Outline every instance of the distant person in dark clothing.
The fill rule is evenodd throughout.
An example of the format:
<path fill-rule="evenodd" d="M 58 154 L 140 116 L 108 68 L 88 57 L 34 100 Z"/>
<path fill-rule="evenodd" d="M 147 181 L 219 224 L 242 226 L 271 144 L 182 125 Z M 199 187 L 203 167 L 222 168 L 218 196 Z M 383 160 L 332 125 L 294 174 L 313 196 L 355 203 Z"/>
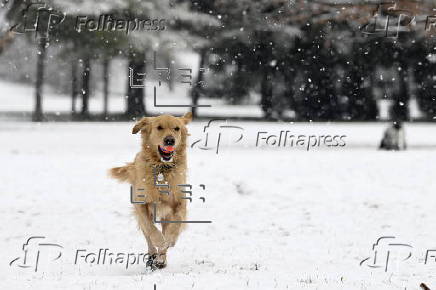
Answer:
<path fill-rule="evenodd" d="M 403 130 L 402 123 L 399 121 L 395 121 L 392 126 L 391 126 L 385 130 L 383 138 L 380 145 L 379 149 L 390 150 L 406 150 L 406 146 L 404 128 Z"/>

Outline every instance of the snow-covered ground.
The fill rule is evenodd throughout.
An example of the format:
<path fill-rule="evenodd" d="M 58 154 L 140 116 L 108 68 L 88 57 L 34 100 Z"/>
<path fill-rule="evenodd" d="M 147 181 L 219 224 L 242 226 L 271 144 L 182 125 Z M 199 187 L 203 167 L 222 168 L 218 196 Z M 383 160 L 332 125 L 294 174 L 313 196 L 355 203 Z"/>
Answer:
<path fill-rule="evenodd" d="M 143 253 L 146 249 L 145 242 L 132 217 L 128 186 L 107 178 L 106 169 L 131 160 L 138 149 L 139 137 L 130 133 L 132 123 L 7 123 L 0 123 L 1 200 L 0 209 L 0 289 L 154 289 L 221 289 L 420 289 L 418 285 L 424 281 L 432 290 L 436 285 L 436 262 L 431 252 L 425 264 L 426 251 L 436 249 L 435 216 L 436 125 L 406 124 L 409 150 L 405 152 L 382 152 L 376 150 L 385 124 L 306 124 L 228 123 L 243 128 L 223 129 L 223 143 L 218 155 L 214 150 L 202 150 L 195 146 L 189 150 L 189 183 L 193 185 L 193 201 L 190 205 L 190 220 L 211 220 L 212 224 L 190 224 L 175 247 L 170 251 L 168 268 L 149 273 L 142 262 L 134 265 L 92 263 L 92 255 L 87 260 L 80 256 L 103 249 L 116 253 Z M 284 148 L 255 146 L 258 130 L 278 135 L 282 129 L 296 134 L 317 135 L 346 135 L 344 147 Z M 379 242 L 411 245 L 391 245 L 378 250 L 378 260 L 361 261 L 374 255 L 371 247 L 381 236 L 396 236 Z M 190 124 L 191 142 L 203 137 L 202 132 L 206 122 Z M 23 260 L 23 245 L 30 236 L 45 236 L 29 242 L 27 260 Z M 235 136 L 243 131 L 243 139 L 234 145 Z M 390 253 L 388 269 L 384 271 L 387 249 Z M 40 254 L 37 272 L 33 271 L 38 250 Z M 200 189 L 199 184 L 206 184 L 206 190 Z M 75 264 L 77 250 L 82 250 Z M 369 267 L 378 264 L 384 268 Z"/>
<path fill-rule="evenodd" d="M 158 87 L 158 82 L 148 82 L 146 89 L 146 94 L 145 103 L 148 112 L 157 114 L 162 113 L 182 113 L 186 111 L 187 107 L 154 107 L 154 94 L 153 90 L 155 86 L 158 88 L 156 96 L 156 103 L 159 105 L 191 105 L 191 100 L 188 96 L 189 86 L 177 85 L 174 91 L 171 91 L 165 86 Z M 34 109 L 34 87 L 30 85 L 5 81 L 0 80 L 0 119 L 3 112 L 13 111 L 18 112 L 32 112 Z M 198 111 L 200 115 L 215 116 L 233 116 L 262 117 L 262 112 L 259 106 L 255 104 L 249 105 L 226 105 L 223 100 L 201 98 L 198 105 L 208 105 L 211 107 L 199 107 Z M 46 87 L 44 92 L 43 103 L 43 112 L 56 112 L 60 113 L 71 112 L 71 97 L 54 92 L 50 87 Z M 115 88 L 111 91 L 107 109 L 111 113 L 120 113 L 125 111 L 126 102 L 124 96 L 125 92 L 120 87 L 124 88 L 124 85 Z M 103 96 L 100 91 L 96 91 L 94 96 L 90 99 L 89 106 L 90 113 L 101 113 L 103 110 Z M 79 97 L 76 103 L 76 110 L 80 111 L 81 99 Z M 116 81 L 119 84 L 125 82 Z"/>
<path fill-rule="evenodd" d="M 187 107 L 154 107 L 154 87 L 157 87 L 156 99 L 158 105 L 191 105 L 191 100 L 189 97 L 189 86 L 176 83 L 174 90 L 170 91 L 166 85 L 159 87 L 157 81 L 146 82 L 145 95 L 145 104 L 147 112 L 156 114 L 169 113 L 178 113 L 182 114 L 186 111 Z M 0 79 L 0 119 L 6 119 L 2 115 L 3 112 L 32 112 L 34 109 L 34 87 L 28 84 L 14 83 Z M 252 117 L 261 118 L 263 113 L 259 105 L 258 96 L 253 95 L 250 104 L 236 105 L 227 105 L 224 100 L 200 98 L 199 105 L 208 105 L 211 107 L 202 107 L 198 108 L 198 112 L 199 116 L 233 117 Z M 126 80 L 124 75 L 117 71 L 117 75 L 112 77 L 109 94 L 108 109 L 109 113 L 120 113 L 125 111 L 126 102 L 124 97 L 125 93 L 124 89 Z M 71 112 L 71 98 L 67 95 L 54 92 L 52 88 L 47 85 L 44 89 L 43 100 L 43 112 L 62 113 Z M 94 90 L 92 96 L 89 101 L 89 111 L 92 113 L 101 113 L 103 110 L 103 93 L 99 90 Z M 380 112 L 380 120 L 389 120 L 388 112 L 391 105 L 391 100 L 379 100 L 378 104 Z M 413 97 L 409 102 L 410 114 L 412 118 L 417 118 L 422 117 L 416 101 Z M 76 102 L 76 110 L 80 112 L 81 104 L 80 95 Z M 285 110 L 283 115 L 287 116 L 294 115 L 289 110 Z"/>

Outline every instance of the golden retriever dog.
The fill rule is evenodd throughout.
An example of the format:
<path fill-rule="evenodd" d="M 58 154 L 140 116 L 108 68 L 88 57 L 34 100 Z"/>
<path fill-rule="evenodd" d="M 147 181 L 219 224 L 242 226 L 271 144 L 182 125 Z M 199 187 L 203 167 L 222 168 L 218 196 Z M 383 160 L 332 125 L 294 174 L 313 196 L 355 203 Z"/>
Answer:
<path fill-rule="evenodd" d="M 187 205 L 185 196 L 180 185 L 186 184 L 187 161 L 186 156 L 186 145 L 188 133 L 186 126 L 192 119 L 192 114 L 188 113 L 181 117 L 176 117 L 169 115 L 163 115 L 155 117 L 145 117 L 139 120 L 133 128 L 132 133 L 136 134 L 141 131 L 142 142 L 141 150 L 136 156 L 133 162 L 125 164 L 127 166 L 112 168 L 109 172 L 110 176 L 120 181 L 131 183 L 133 196 L 137 196 L 134 201 L 134 212 L 140 228 L 144 235 L 148 246 L 149 259 L 146 265 L 153 270 L 165 267 L 167 262 L 166 257 L 168 248 L 174 246 L 185 224 L 179 221 L 186 221 Z M 161 232 L 155 225 L 161 224 Z"/>

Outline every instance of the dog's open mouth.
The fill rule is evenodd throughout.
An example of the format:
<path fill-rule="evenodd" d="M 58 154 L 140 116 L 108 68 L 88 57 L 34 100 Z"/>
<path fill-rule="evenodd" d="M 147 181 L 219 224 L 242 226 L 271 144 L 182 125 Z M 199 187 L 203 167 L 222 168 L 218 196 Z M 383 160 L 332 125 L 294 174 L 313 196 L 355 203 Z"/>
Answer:
<path fill-rule="evenodd" d="M 158 149 L 159 153 L 161 157 L 161 161 L 164 162 L 170 162 L 172 161 L 175 150 L 174 146 L 160 146 L 159 144 Z"/>

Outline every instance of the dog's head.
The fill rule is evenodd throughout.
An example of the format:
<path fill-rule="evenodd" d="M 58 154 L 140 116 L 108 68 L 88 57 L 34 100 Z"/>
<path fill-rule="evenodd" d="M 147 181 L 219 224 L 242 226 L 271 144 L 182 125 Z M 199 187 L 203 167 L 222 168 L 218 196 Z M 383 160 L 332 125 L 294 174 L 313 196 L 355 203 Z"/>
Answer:
<path fill-rule="evenodd" d="M 163 115 L 156 117 L 145 117 L 138 121 L 133 128 L 132 133 L 135 134 L 141 131 L 144 149 L 151 153 L 151 158 L 158 162 L 172 162 L 177 154 L 184 154 L 186 146 L 186 141 L 188 134 L 186 126 L 192 119 L 192 115 L 190 112 L 181 117 L 176 117 L 169 115 Z"/>

